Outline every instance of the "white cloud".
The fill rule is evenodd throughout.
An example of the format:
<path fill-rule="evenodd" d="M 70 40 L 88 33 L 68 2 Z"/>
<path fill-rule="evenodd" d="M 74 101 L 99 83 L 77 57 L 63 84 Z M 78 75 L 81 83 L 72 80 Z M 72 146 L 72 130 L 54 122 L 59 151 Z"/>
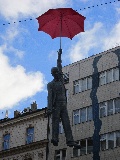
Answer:
<path fill-rule="evenodd" d="M 112 29 L 108 31 L 109 30 L 105 29 L 105 25 L 104 24 L 99 22 L 94 24 L 93 28 L 88 30 L 83 33 L 81 33 L 75 38 L 79 38 L 77 40 L 77 42 L 73 43 L 73 44 L 68 51 L 69 51 L 69 53 L 68 55 L 71 62 L 75 62 L 88 57 L 91 49 L 105 51 L 109 49 L 113 48 L 117 46 L 120 46 L 120 21 L 117 22 L 117 23 L 113 25 Z M 97 54 L 99 52 L 97 52 L 93 54 Z"/>
<path fill-rule="evenodd" d="M 20 16 L 33 16 L 31 17 L 37 16 L 43 13 L 49 9 L 52 8 L 59 7 L 57 6 L 61 7 L 64 6 L 67 2 L 69 0 L 4 0 L 0 0 L 0 14 L 4 16 L 7 19 L 13 19 L 11 20 L 18 18 Z"/>
<path fill-rule="evenodd" d="M 90 49 L 91 49 L 98 46 L 99 44 L 100 46 L 100 38 L 99 40 L 99 42 L 97 38 L 99 38 L 99 37 L 98 32 L 101 31 L 103 25 L 101 24 L 103 23 L 97 22 L 99 23 L 95 23 L 92 29 L 88 30 L 83 33 L 81 33 L 77 36 L 78 40 L 77 43 L 74 43 L 69 50 L 69 57 L 71 62 L 74 62 L 82 59 L 88 57 L 88 56 Z"/>
<path fill-rule="evenodd" d="M 108 35 L 108 36 L 103 39 L 103 49 L 106 50 L 107 50 L 114 47 L 119 45 L 120 47 L 120 22 L 119 22 L 115 24 L 113 28 Z"/>
<path fill-rule="evenodd" d="M 26 73 L 25 68 L 19 65 L 15 67 L 12 67 L 10 66 L 8 57 L 3 54 L 5 47 L 6 46 L 1 46 L 0 49 L 0 87 L 0 109 L 11 108 L 22 100 L 26 99 L 34 95 L 38 92 L 43 91 L 45 83 L 45 80 L 43 74 L 40 72 L 30 73 Z"/>

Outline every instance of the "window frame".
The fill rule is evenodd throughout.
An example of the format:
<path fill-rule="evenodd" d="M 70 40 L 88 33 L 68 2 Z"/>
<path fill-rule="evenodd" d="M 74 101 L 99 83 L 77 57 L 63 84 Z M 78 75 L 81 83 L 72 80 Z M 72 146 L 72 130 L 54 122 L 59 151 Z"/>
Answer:
<path fill-rule="evenodd" d="M 3 137 L 3 150 L 6 150 L 10 148 L 10 133 L 6 133 L 8 134 L 4 134 Z M 9 136 L 8 139 L 5 140 L 6 135 L 7 136 Z M 6 146 L 5 144 L 6 142 Z M 6 147 L 7 145 L 7 149 Z"/>
<path fill-rule="evenodd" d="M 88 77 L 77 80 L 73 81 L 73 90 L 74 92 L 73 93 L 75 94 L 83 92 L 87 90 L 92 89 L 92 81 L 91 82 L 91 86 L 89 89 L 88 86 L 88 79 L 90 79 L 91 78 L 92 80 L 92 76 L 88 76 Z M 85 82 L 85 89 L 82 89 L 83 84 L 82 86 L 82 84 L 84 80 Z M 75 87 L 78 86 L 78 92 L 75 92 Z M 76 85 L 75 82 L 78 82 Z"/>
<path fill-rule="evenodd" d="M 99 77 L 99 86 L 100 86 L 111 83 L 117 81 L 119 81 L 119 78 L 118 78 L 116 81 L 114 76 L 115 74 L 114 75 L 116 69 L 117 70 L 118 68 L 118 75 L 119 73 L 119 67 L 115 67 L 113 68 L 112 68 L 108 70 L 101 72 L 100 71 Z M 112 81 L 111 82 L 107 82 L 107 74 L 110 70 L 112 73 L 112 78 L 111 76 Z M 103 77 L 102 74 L 106 75 L 104 76 L 105 78 L 105 83 L 103 84 L 101 84 L 101 80 L 100 79 Z M 117 76 L 119 77 L 119 75 Z"/>
<path fill-rule="evenodd" d="M 77 125 L 78 124 L 82 122 L 80 122 L 80 109 L 76 109 L 77 110 L 73 110 L 73 125 Z M 79 116 L 78 120 L 79 118 L 78 122 L 79 123 L 75 124 L 74 117 L 75 117 L 74 112 L 78 110 L 78 112 L 77 116 Z"/>
<path fill-rule="evenodd" d="M 34 142 L 34 127 L 28 127 L 26 130 L 26 144 L 30 144 Z M 30 129 L 33 129 L 33 133 L 31 134 L 32 133 L 28 133 L 29 128 Z M 28 139 L 30 137 L 32 137 L 32 141 L 30 143 Z M 31 136 L 31 135 L 32 135 L 33 136 Z"/>
<path fill-rule="evenodd" d="M 93 142 L 93 137 L 87 137 L 89 138 L 82 139 L 78 141 L 78 144 L 81 145 L 81 141 L 84 140 L 85 140 L 85 146 L 86 144 L 85 150 L 85 154 L 81 154 L 81 149 L 76 149 L 78 150 L 78 154 L 79 155 L 75 156 L 74 155 L 72 151 L 72 157 L 78 157 L 83 155 L 90 154 L 93 152 L 93 151 L 89 153 L 88 152 L 88 139 L 92 139 Z M 73 150 L 74 152 L 74 147 Z"/>
<path fill-rule="evenodd" d="M 60 159 L 61 160 L 63 160 L 63 155 L 62 151 L 65 150 L 66 151 L 66 155 L 65 160 L 66 160 L 67 154 L 67 150 L 65 149 L 61 149 L 59 150 L 55 150 L 55 160 L 56 160 L 56 159 L 59 155 Z M 57 151 L 61 152 L 58 154 L 56 154 Z"/>

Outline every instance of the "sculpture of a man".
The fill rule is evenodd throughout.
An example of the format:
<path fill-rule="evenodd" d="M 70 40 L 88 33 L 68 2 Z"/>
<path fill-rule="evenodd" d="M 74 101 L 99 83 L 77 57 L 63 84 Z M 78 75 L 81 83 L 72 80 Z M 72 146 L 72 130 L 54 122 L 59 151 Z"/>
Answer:
<path fill-rule="evenodd" d="M 72 132 L 69 119 L 67 108 L 66 94 L 66 90 L 64 84 L 62 76 L 57 67 L 53 67 L 51 70 L 51 73 L 54 78 L 50 83 L 49 82 L 47 86 L 48 92 L 48 104 L 47 115 L 52 114 L 52 137 L 51 144 L 52 142 L 54 146 L 58 146 L 59 125 L 60 119 L 61 117 L 61 119 L 65 133 L 66 138 L 66 142 L 69 147 L 73 147 L 80 148 L 80 147 L 81 146 L 74 142 L 72 134 Z"/>

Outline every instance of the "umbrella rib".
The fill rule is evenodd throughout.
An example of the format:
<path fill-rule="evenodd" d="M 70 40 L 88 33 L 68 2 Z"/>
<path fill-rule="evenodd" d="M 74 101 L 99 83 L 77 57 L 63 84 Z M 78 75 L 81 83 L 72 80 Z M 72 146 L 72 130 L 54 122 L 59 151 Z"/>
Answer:
<path fill-rule="evenodd" d="M 54 18 L 46 22 L 48 23 L 56 18 L 53 17 Z M 41 26 L 41 28 L 44 27 L 46 25 L 46 23 L 44 25 Z M 57 18 L 57 17 L 56 17 Z"/>
<path fill-rule="evenodd" d="M 72 37 L 68 26 L 65 19 L 64 21 L 68 29 L 68 31 L 70 35 L 71 39 L 72 39 Z"/>
<path fill-rule="evenodd" d="M 55 35 L 55 33 L 57 28 L 56 26 L 53 34 L 53 38 Z M 59 20 L 58 23 L 55 25 L 58 26 L 59 24 Z"/>
<path fill-rule="evenodd" d="M 71 18 L 67 18 L 74 22 L 79 26 L 83 29 L 81 30 L 84 30 L 84 27 L 82 27 L 78 24 L 80 23 L 78 23 L 72 19 Z"/>

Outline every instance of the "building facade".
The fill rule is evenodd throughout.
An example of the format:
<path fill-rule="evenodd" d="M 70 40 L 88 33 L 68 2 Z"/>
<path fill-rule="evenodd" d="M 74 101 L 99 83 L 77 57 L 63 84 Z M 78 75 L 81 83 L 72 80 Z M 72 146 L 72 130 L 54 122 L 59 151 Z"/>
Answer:
<path fill-rule="evenodd" d="M 37 109 L 37 105 L 38 104 L 34 103 L 31 105 L 31 109 L 29 108 L 25 108 L 23 112 L 24 113 L 21 113 L 17 111 L 14 112 L 14 118 L 8 119 L 10 118 L 7 118 L 0 120 L 0 160 L 46 160 L 46 149 L 48 141 L 47 138 L 47 118 L 44 118 L 45 112 L 45 108 L 43 109 Z"/>
<path fill-rule="evenodd" d="M 67 91 L 67 107 L 71 125 L 73 136 L 75 141 L 76 141 L 81 145 L 81 149 L 70 148 L 66 144 L 66 140 L 62 124 L 60 121 L 59 133 L 60 131 L 59 138 L 59 144 L 57 147 L 52 145 L 49 141 L 49 160 L 93 160 L 93 142 L 95 145 L 95 140 L 93 141 L 93 136 L 95 134 L 96 130 L 100 131 L 98 136 L 100 144 L 100 150 L 99 152 L 100 160 L 120 160 L 120 47 L 115 48 L 90 57 L 74 63 L 67 66 L 63 67 L 63 73 L 68 76 L 69 74 L 69 78 L 67 78 L 65 86 Z M 51 140 L 51 131 L 49 136 Z M 98 122 L 102 122 L 101 126 Z"/>

